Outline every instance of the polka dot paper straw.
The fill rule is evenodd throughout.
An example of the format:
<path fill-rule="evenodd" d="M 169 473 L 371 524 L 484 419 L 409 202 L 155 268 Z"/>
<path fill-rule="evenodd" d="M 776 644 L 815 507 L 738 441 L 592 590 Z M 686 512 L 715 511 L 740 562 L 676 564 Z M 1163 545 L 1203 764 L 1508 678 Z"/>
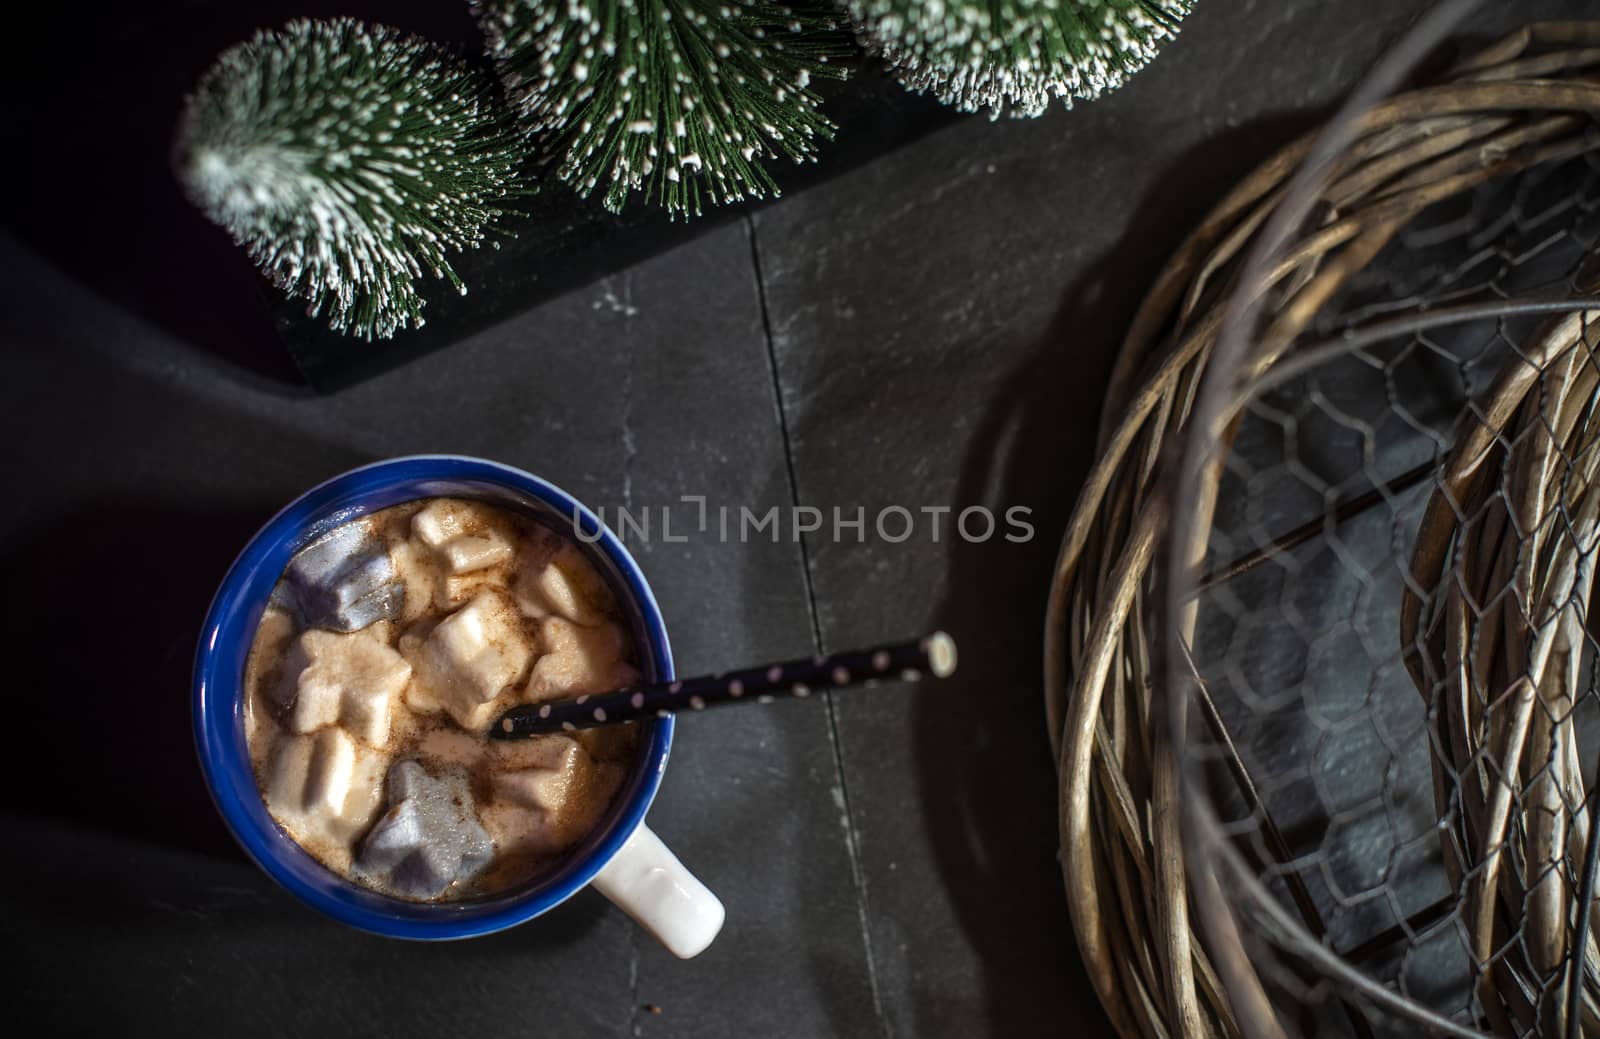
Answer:
<path fill-rule="evenodd" d="M 956 665 L 956 645 L 947 633 L 937 632 L 921 639 L 869 649 L 778 663 L 722 674 L 515 707 L 507 712 L 491 727 L 490 736 L 507 739 L 621 723 L 738 702 L 770 702 L 777 697 L 806 697 L 816 691 L 892 681 L 917 681 L 927 674 L 941 679 L 953 673 Z"/>

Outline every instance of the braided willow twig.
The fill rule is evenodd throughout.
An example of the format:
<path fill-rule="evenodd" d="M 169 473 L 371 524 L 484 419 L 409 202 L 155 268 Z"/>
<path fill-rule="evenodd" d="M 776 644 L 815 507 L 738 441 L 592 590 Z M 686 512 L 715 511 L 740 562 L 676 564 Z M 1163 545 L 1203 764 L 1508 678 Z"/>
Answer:
<path fill-rule="evenodd" d="M 1568 962 L 1583 968 L 1577 999 L 1584 1034 L 1600 1034 L 1600 950 L 1592 924 L 1579 956 L 1571 946 L 1582 908 L 1573 903 L 1592 819 L 1578 753 L 1575 709 L 1600 526 L 1600 374 L 1593 348 L 1600 342 L 1599 311 L 1580 311 L 1552 321 L 1510 361 L 1472 415 L 1441 474 L 1424 513 L 1402 610 L 1402 643 L 1413 680 L 1431 705 L 1437 741 L 1434 765 L 1436 808 L 1448 823 L 1444 858 L 1455 889 L 1462 894 L 1481 1004 L 1499 1031 L 1517 1036 L 1551 1021 L 1558 1035 L 1568 1031 Z"/>
<path fill-rule="evenodd" d="M 1261 985 L 1236 942 L 1213 943 L 1191 933 L 1189 877 L 1181 835 L 1179 765 L 1168 732 L 1152 648 L 1162 636 L 1149 628 L 1154 562 L 1168 507 L 1160 492 L 1162 454 L 1188 431 L 1196 392 L 1215 348 L 1230 293 L 1247 289 L 1237 284 L 1246 255 L 1318 137 L 1313 133 L 1285 148 L 1242 180 L 1177 251 L 1135 315 L 1111 383 L 1100 436 L 1100 452 L 1061 544 L 1047 615 L 1045 673 L 1048 726 L 1058 757 L 1063 873 L 1082 957 L 1101 1000 L 1121 1036 L 1197 1039 L 1278 1034 Z M 1365 113 L 1353 144 L 1325 173 L 1317 219 L 1301 229 L 1279 254 L 1265 283 L 1247 288 L 1266 295 L 1268 320 L 1256 336 L 1242 382 L 1269 370 L 1335 295 L 1425 208 L 1498 177 L 1600 147 L 1588 127 L 1600 107 L 1600 21 L 1532 25 L 1465 62 L 1439 84 L 1400 94 Z M 1292 868 L 1285 873 L 1300 919 L 1312 934 L 1321 933 L 1315 907 Z M 1240 791 L 1266 821 L 1267 843 L 1285 863 L 1289 849 L 1244 781 Z M 1212 473 L 1204 500 L 1184 504 L 1208 520 L 1218 482 Z M 1202 717 L 1220 727 L 1200 683 Z M 1366 1032 L 1360 1014 L 1352 1007 L 1353 1028 Z"/>

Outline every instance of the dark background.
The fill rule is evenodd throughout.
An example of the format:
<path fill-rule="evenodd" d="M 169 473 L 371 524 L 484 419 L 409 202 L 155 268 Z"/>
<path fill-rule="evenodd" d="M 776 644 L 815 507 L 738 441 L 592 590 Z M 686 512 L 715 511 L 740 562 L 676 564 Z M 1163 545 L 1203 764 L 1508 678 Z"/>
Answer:
<path fill-rule="evenodd" d="M 12 503 L 0 521 L 8 654 L 17 668 L 0 784 L 0 900 L 10 1012 L 55 1032 L 640 1036 L 1019 1036 L 1107 1030 L 1078 962 L 1055 857 L 1055 783 L 1040 706 L 1040 622 L 1054 545 L 1091 456 L 1099 403 L 1123 325 L 1171 247 L 1237 177 L 1322 114 L 1426 5 L 1420 0 L 1205 0 L 1161 59 L 1113 97 L 1033 121 L 935 120 L 911 103 L 920 140 L 871 159 L 858 139 L 824 152 L 820 183 L 700 227 L 618 237 L 612 272 L 523 308 L 459 342 L 325 396 L 299 384 L 244 257 L 180 201 L 166 170 L 167 138 L 181 95 L 220 47 L 291 13 L 352 13 L 463 42 L 474 32 L 460 4 L 352 2 L 264 8 L 201 2 L 102 11 L 58 4 L 11 54 L 16 78 L 0 257 L 4 477 Z M 527 926 L 476 942 L 426 946 L 370 938 L 325 921 L 278 891 L 234 848 L 202 789 L 189 740 L 187 682 L 195 635 L 211 591 L 235 552 L 270 512 L 317 480 L 373 458 L 421 451 L 474 453 L 543 474 L 595 506 L 662 507 L 694 494 L 733 509 L 1028 506 L 1038 535 L 1029 543 L 865 539 L 633 545 L 663 604 L 682 672 L 712 670 L 947 627 L 962 645 L 962 672 L 953 682 L 711 714 L 686 721 L 651 823 L 728 905 L 727 928 L 706 955 L 679 963 L 591 892 Z M 1487 3 L 1468 34 L 1484 38 L 1529 17 L 1591 14 L 1590 2 Z"/>

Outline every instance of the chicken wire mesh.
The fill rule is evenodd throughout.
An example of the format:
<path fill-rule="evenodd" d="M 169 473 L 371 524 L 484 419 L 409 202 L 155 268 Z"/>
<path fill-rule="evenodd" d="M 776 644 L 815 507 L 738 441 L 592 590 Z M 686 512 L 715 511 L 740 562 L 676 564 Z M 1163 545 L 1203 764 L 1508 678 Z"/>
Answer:
<path fill-rule="evenodd" d="M 1600 838 L 1594 791 L 1600 744 L 1600 656 L 1588 620 L 1600 507 L 1600 320 L 1595 258 L 1600 242 L 1600 143 L 1591 112 L 1565 130 L 1570 146 L 1449 193 L 1387 225 L 1358 264 L 1335 255 L 1298 272 L 1288 261 L 1301 237 L 1340 220 L 1326 190 L 1349 153 L 1289 185 L 1272 210 L 1286 236 L 1259 244 L 1255 271 L 1277 273 L 1271 289 L 1229 304 L 1212 369 L 1196 381 L 1166 552 L 1165 598 L 1155 605 L 1183 779 L 1189 878 L 1227 998 L 1192 1019 L 1214 1034 L 1367 1036 L 1426 1031 L 1463 1035 L 1600 1035 L 1600 912 L 1593 909 Z M 1516 55 L 1528 82 L 1553 81 L 1600 65 L 1600 36 L 1541 66 L 1538 48 Z M 1323 140 L 1350 147 L 1367 115 L 1353 107 Z M 1495 134 L 1549 116 L 1533 105 L 1505 115 Z M 1152 957 L 1189 954 L 1166 933 Z M 1283 321 L 1310 292 L 1316 304 L 1300 321 Z M 1169 1008 L 1173 1033 L 1187 1033 L 1179 1006 Z"/>
<path fill-rule="evenodd" d="M 1473 3 L 1447 0 L 1380 66 L 1325 128 L 1289 145 L 1240 181 L 1174 254 L 1133 321 L 1107 395 L 1098 462 L 1085 481 L 1054 570 L 1046 629 L 1045 706 L 1058 761 L 1062 874 L 1085 971 L 1123 1036 L 1372 1035 L 1426 1030 L 1455 1035 L 1599 1035 L 1600 948 L 1590 924 L 1600 827 L 1589 825 L 1600 710 L 1586 609 L 1600 497 L 1592 438 L 1599 362 L 1592 358 L 1600 139 L 1600 22 L 1538 23 L 1407 82 L 1413 64 Z"/>

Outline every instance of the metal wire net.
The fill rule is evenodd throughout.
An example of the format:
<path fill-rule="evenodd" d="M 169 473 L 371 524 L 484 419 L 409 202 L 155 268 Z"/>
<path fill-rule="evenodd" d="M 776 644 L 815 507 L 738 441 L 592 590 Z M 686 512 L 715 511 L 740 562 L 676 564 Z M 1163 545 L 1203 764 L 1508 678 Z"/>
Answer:
<path fill-rule="evenodd" d="M 1232 284 L 1253 306 L 1229 304 L 1216 364 L 1199 383 L 1184 441 L 1160 617 L 1184 789 L 1190 882 L 1227 995 L 1226 1008 L 1193 1018 L 1214 1034 L 1377 1035 L 1430 1029 L 1451 1034 L 1600 1035 L 1600 911 L 1594 904 L 1600 841 L 1595 786 L 1600 747 L 1600 653 L 1589 620 L 1600 510 L 1600 308 L 1600 161 L 1593 114 L 1568 114 L 1560 138 L 1565 144 L 1376 223 L 1370 255 L 1326 254 L 1303 270 L 1291 263 L 1298 245 L 1341 219 L 1328 189 L 1375 159 L 1348 151 L 1329 159 L 1279 243 L 1262 246 L 1257 270 L 1276 272 L 1259 291 L 1246 270 Z M 1586 73 L 1600 53 L 1542 66 L 1535 47 L 1516 55 L 1526 81 Z M 1466 149 L 1553 117 L 1538 106 L 1504 109 Z M 1322 280 L 1327 288 L 1297 320 L 1284 320 Z M 1354 140 L 1366 114 L 1346 114 Z M 1296 201 L 1290 184 L 1276 213 Z"/>

